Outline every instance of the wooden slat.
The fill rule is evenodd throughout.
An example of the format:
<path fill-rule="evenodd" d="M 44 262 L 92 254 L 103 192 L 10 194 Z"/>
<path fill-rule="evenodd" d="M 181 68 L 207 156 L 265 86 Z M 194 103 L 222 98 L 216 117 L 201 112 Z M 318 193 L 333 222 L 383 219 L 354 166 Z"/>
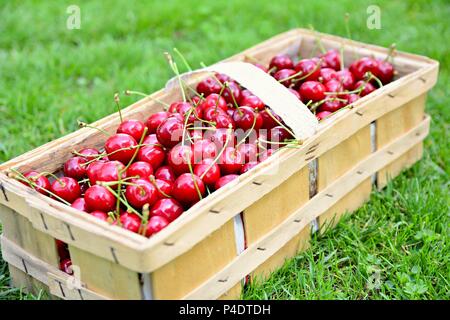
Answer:
<path fill-rule="evenodd" d="M 406 152 L 413 146 L 426 137 L 429 131 L 430 118 L 428 116 L 421 124 L 390 144 L 380 149 L 362 161 L 319 193 L 277 227 L 261 239 L 249 247 L 230 264 L 195 290 L 184 297 L 186 299 L 214 299 L 228 290 L 244 276 L 259 266 L 295 236 L 298 232 L 331 207 L 361 183 L 371 177 L 372 173 L 377 171 Z M 397 149 L 397 154 L 390 154 L 389 149 Z M 261 251 L 257 248 L 266 248 Z M 220 281 L 227 278 L 226 282 Z"/>
<path fill-rule="evenodd" d="M 152 281 L 152 291 L 155 299 L 180 299 L 218 272 L 237 256 L 234 229 L 233 221 L 231 220 L 190 250 L 163 267 L 154 271 L 151 275 Z M 231 296 L 235 292 L 230 292 Z"/>
<path fill-rule="evenodd" d="M 390 112 L 387 114 L 381 117 L 376 121 L 377 129 L 377 146 L 381 147 L 387 144 L 394 139 L 414 127 L 421 122 L 424 116 L 424 112 L 426 100 L 426 94 L 422 94 L 406 104 L 402 107 Z M 377 180 L 378 188 L 381 189 L 387 184 L 388 179 L 397 176 L 401 171 L 403 169 L 410 166 L 422 157 L 422 143 L 413 148 L 410 152 L 401 157 L 396 161 L 390 164 L 378 172 Z"/>

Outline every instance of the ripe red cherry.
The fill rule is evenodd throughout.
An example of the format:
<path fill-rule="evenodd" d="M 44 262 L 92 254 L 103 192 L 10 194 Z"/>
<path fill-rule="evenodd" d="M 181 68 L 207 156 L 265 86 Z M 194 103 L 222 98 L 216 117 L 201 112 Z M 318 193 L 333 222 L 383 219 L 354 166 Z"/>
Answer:
<path fill-rule="evenodd" d="M 229 128 L 231 125 L 231 129 L 235 127 L 235 124 L 232 118 L 232 117 L 227 114 L 222 113 L 218 113 L 220 114 L 217 114 L 214 120 L 216 128 Z"/>
<path fill-rule="evenodd" d="M 215 77 L 219 82 L 224 83 L 228 81 L 231 81 L 232 80 L 228 75 L 220 73 L 215 73 Z"/>
<path fill-rule="evenodd" d="M 72 262 L 70 258 L 65 258 L 67 259 L 63 259 L 60 263 L 60 270 L 61 270 L 66 273 L 70 275 L 73 275 Z"/>
<path fill-rule="evenodd" d="M 186 117 L 188 117 L 187 121 L 189 122 L 187 123 L 194 123 L 198 119 L 202 117 L 202 109 L 193 107 L 191 103 L 187 102 L 182 102 L 177 105 L 177 111 L 183 118 L 183 124 L 186 120 Z"/>
<path fill-rule="evenodd" d="M 300 74 L 299 77 L 303 78 L 304 81 L 317 81 L 320 75 L 320 68 L 318 64 L 318 63 L 313 60 L 309 59 L 301 59 L 295 66 L 295 73 L 297 73 L 301 72 L 301 76 Z"/>
<path fill-rule="evenodd" d="M 359 99 L 360 99 L 360 96 L 356 94 L 349 94 L 346 96 L 347 104 L 347 105 L 353 103 Z"/>
<path fill-rule="evenodd" d="M 219 166 L 221 170 L 222 173 L 227 175 L 239 172 L 241 168 L 244 163 L 244 156 L 237 150 L 233 147 L 226 147 L 223 151 L 219 162 Z"/>
<path fill-rule="evenodd" d="M 126 212 L 120 215 L 120 221 L 123 228 L 132 232 L 137 233 L 139 232 L 139 230 L 141 223 L 141 218 L 137 215 L 133 213 Z"/>
<path fill-rule="evenodd" d="M 157 132 L 156 131 L 159 125 L 170 116 L 170 112 L 163 111 L 152 114 L 152 115 L 147 119 L 146 124 L 148 131 L 149 134 L 153 134 Z"/>
<path fill-rule="evenodd" d="M 218 165 L 219 164 L 214 163 L 214 159 L 205 159 L 195 166 L 194 170 L 194 174 L 200 177 L 206 185 L 211 186 L 213 186 L 221 176 L 220 169 Z"/>
<path fill-rule="evenodd" d="M 140 141 L 140 140 L 144 134 L 144 129 L 145 131 L 146 126 L 143 122 L 133 119 L 129 119 L 131 120 L 126 120 L 122 122 L 119 126 L 116 133 L 120 133 L 127 134 L 133 137 L 136 141 Z"/>
<path fill-rule="evenodd" d="M 56 239 L 55 241 L 59 258 L 62 260 L 69 258 L 70 258 L 70 253 L 69 255 L 68 247 L 67 243 L 64 242 L 60 240 Z"/>
<path fill-rule="evenodd" d="M 154 185 L 147 180 L 142 179 L 138 179 L 133 181 L 133 185 L 127 185 L 125 192 L 125 195 L 129 204 L 137 209 L 141 209 L 146 204 L 152 206 L 156 202 L 158 198 L 158 194 L 156 189 Z"/>
<path fill-rule="evenodd" d="M 119 180 L 119 173 L 122 172 L 121 178 L 124 179 L 126 176 L 126 172 L 123 172 L 125 168 L 125 167 L 122 162 L 116 161 L 111 161 L 103 164 L 99 169 L 96 176 L 97 177 L 97 181 L 108 182 L 118 182 Z M 110 187 L 116 187 L 115 183 L 114 185 Z"/>
<path fill-rule="evenodd" d="M 216 81 L 216 80 L 211 77 L 209 77 L 199 82 L 196 88 L 197 92 L 204 95 L 205 97 L 211 94 L 212 93 L 219 93 L 221 89 L 222 85 Z"/>
<path fill-rule="evenodd" d="M 273 142 L 283 142 L 288 139 L 293 139 L 292 135 L 283 127 L 281 126 L 276 126 L 269 131 L 269 140 Z M 273 143 L 272 148 L 276 149 L 279 147 L 284 145 L 282 145 L 274 144 Z"/>
<path fill-rule="evenodd" d="M 228 137 L 228 141 L 227 146 L 231 146 L 235 144 L 236 140 L 235 134 L 231 133 L 233 132 L 229 133 L 228 129 L 223 128 L 219 128 L 215 130 L 208 130 L 205 134 L 205 139 L 208 139 L 213 142 L 216 146 L 218 150 L 222 149 L 225 145 L 227 141 L 227 137 Z"/>
<path fill-rule="evenodd" d="M 340 58 L 340 54 L 337 50 L 333 49 L 328 51 L 325 54 L 321 55 L 322 60 L 323 58 L 322 67 L 327 68 L 331 68 L 337 71 L 340 70 L 341 64 Z"/>
<path fill-rule="evenodd" d="M 176 200 L 172 198 L 165 198 L 157 201 L 150 211 L 150 216 L 153 217 L 159 216 L 164 218 L 170 223 L 182 214 L 184 210 L 181 204 Z"/>
<path fill-rule="evenodd" d="M 98 150 L 94 148 L 85 148 L 81 150 L 78 153 L 82 155 L 82 157 L 86 159 L 88 161 L 94 160 L 100 154 Z"/>
<path fill-rule="evenodd" d="M 326 111 L 333 112 L 331 113 L 335 112 L 343 107 L 342 103 L 338 100 L 334 99 L 328 99 L 318 107 L 318 112 Z"/>
<path fill-rule="evenodd" d="M 376 77 L 378 77 L 383 84 L 387 84 L 387 83 L 391 82 L 394 76 L 394 68 L 392 64 L 386 61 L 379 61 L 377 67 L 373 70 Z"/>
<path fill-rule="evenodd" d="M 176 117 L 169 117 L 161 123 L 156 132 L 157 139 L 164 147 L 170 148 L 174 146 L 180 142 L 182 138 L 184 125 L 180 119 Z"/>
<path fill-rule="evenodd" d="M 282 123 L 282 119 L 276 113 L 271 110 L 264 110 L 260 112 L 260 114 L 263 120 L 262 128 L 265 129 L 270 129 L 274 127 L 279 125 L 273 118 L 277 119 L 280 123 Z M 270 113 L 272 115 L 269 115 L 269 111 Z"/>
<path fill-rule="evenodd" d="M 98 185 L 94 185 L 87 189 L 84 197 L 87 207 L 89 211 L 96 211 L 109 212 L 114 210 L 116 206 L 116 198 L 106 187 Z"/>
<path fill-rule="evenodd" d="M 54 194 L 70 203 L 74 202 L 81 195 L 81 191 L 78 183 L 75 179 L 68 177 L 63 177 L 54 181 L 51 185 L 51 189 Z"/>
<path fill-rule="evenodd" d="M 149 237 L 157 233 L 166 227 L 169 223 L 169 221 L 165 218 L 161 216 L 153 216 L 148 220 L 145 233 L 146 237 Z"/>
<path fill-rule="evenodd" d="M 292 69 L 293 67 L 293 62 L 289 55 L 285 54 L 281 54 L 274 56 L 271 60 L 269 65 L 269 69 L 275 68 L 276 70 L 287 69 Z"/>
<path fill-rule="evenodd" d="M 363 87 L 362 92 L 361 90 L 360 96 L 363 97 L 367 95 L 376 90 L 376 88 L 370 83 L 371 82 L 367 83 L 361 79 L 360 81 L 356 82 L 354 88 L 355 90 L 360 88 Z"/>
<path fill-rule="evenodd" d="M 352 73 L 346 68 L 336 73 L 339 81 L 341 82 L 345 90 L 350 90 L 353 88 L 354 84 L 355 81 Z"/>
<path fill-rule="evenodd" d="M 217 154 L 217 148 L 216 144 L 211 141 L 207 139 L 196 140 L 192 145 L 193 157 L 194 161 L 192 162 L 196 164 L 198 163 L 202 160 L 204 159 L 211 158 L 215 158 Z"/>
<path fill-rule="evenodd" d="M 99 160 L 100 161 L 95 161 L 91 163 L 87 166 L 87 175 L 89 179 L 89 181 L 91 185 L 95 185 L 98 180 L 98 173 L 99 173 L 101 168 L 105 163 L 105 161 Z"/>
<path fill-rule="evenodd" d="M 357 80 L 363 80 L 367 72 L 372 72 L 370 73 L 376 74 L 376 73 L 378 69 L 378 61 L 372 58 L 368 57 L 364 57 L 354 62 L 350 65 L 349 70 L 353 75 L 356 81 Z"/>
<path fill-rule="evenodd" d="M 67 160 L 64 165 L 64 174 L 69 177 L 73 178 L 77 180 L 80 180 L 86 177 L 87 172 L 86 165 L 82 165 L 88 161 L 85 158 L 77 156 L 76 156 Z"/>
<path fill-rule="evenodd" d="M 245 163 L 246 162 L 257 161 L 257 157 L 258 149 L 256 145 L 255 144 L 245 143 L 238 146 L 238 150 L 244 158 Z"/>
<path fill-rule="evenodd" d="M 240 103 L 241 95 L 241 90 L 239 85 L 235 82 L 228 82 L 228 87 L 226 87 L 223 91 L 222 95 L 226 102 L 234 106 L 235 106 L 235 103 Z"/>
<path fill-rule="evenodd" d="M 286 79 L 296 74 L 296 71 L 291 69 L 282 69 L 277 71 L 276 71 L 274 75 L 273 76 L 276 80 L 282 84 L 287 87 L 291 86 L 293 79 Z"/>
<path fill-rule="evenodd" d="M 320 121 L 324 119 L 333 113 L 329 111 L 322 111 L 317 113 L 316 114 L 316 118 Z"/>
<path fill-rule="evenodd" d="M 158 200 L 159 199 L 166 198 L 171 196 L 173 188 L 173 183 L 169 181 L 158 179 L 152 179 L 151 182 L 155 187 L 157 191 Z"/>
<path fill-rule="evenodd" d="M 217 190 L 221 188 L 232 181 L 238 178 L 240 176 L 236 174 L 230 174 L 228 175 L 223 176 L 216 182 L 215 186 L 215 190 Z"/>
<path fill-rule="evenodd" d="M 87 204 L 86 203 L 84 198 L 78 198 L 71 204 L 71 208 L 72 207 L 81 211 L 88 212 Z"/>
<path fill-rule="evenodd" d="M 221 114 L 223 115 L 227 115 L 227 112 L 219 108 L 211 107 L 209 107 L 205 109 L 204 108 L 203 117 L 204 120 L 213 122 L 215 121 L 217 116 Z"/>
<path fill-rule="evenodd" d="M 263 119 L 260 114 L 250 107 L 244 106 L 237 109 L 235 110 L 233 114 L 233 119 L 237 127 L 242 128 L 240 129 L 246 130 L 250 129 L 259 130 L 261 127 L 263 123 Z"/>
<path fill-rule="evenodd" d="M 138 161 L 143 161 L 148 163 L 153 167 L 151 168 L 155 169 L 159 168 L 164 161 L 165 159 L 165 153 L 161 146 L 152 145 L 154 146 L 145 146 L 141 148 L 138 152 L 137 157 L 136 157 Z"/>
<path fill-rule="evenodd" d="M 213 93 L 209 95 L 205 98 L 205 100 L 201 103 L 200 107 L 203 112 L 211 107 L 215 108 L 219 108 L 226 112 L 227 108 L 227 103 L 225 99 L 217 93 Z"/>
<path fill-rule="evenodd" d="M 344 90 L 343 86 L 340 81 L 333 79 L 325 83 L 326 92 L 340 93 Z"/>
<path fill-rule="evenodd" d="M 149 175 L 153 175 L 153 170 L 152 165 L 148 163 L 143 161 L 138 161 L 132 164 L 131 164 L 127 170 L 126 176 L 129 177 L 135 177 L 145 179 L 149 179 Z"/>
<path fill-rule="evenodd" d="M 32 188 L 34 188 L 40 193 L 45 195 L 49 194 L 45 191 L 51 189 L 51 185 L 47 177 L 43 175 L 36 171 L 29 171 L 24 174 L 24 177 L 31 181 L 32 182 L 37 186 Z M 26 181 L 21 181 L 24 185 L 29 185 Z"/>
<path fill-rule="evenodd" d="M 103 221 L 108 221 L 109 216 L 108 215 L 107 213 L 101 211 L 95 210 L 97 211 L 93 211 L 89 213 L 91 215 Z"/>
<path fill-rule="evenodd" d="M 169 152 L 167 157 L 167 161 L 169 165 L 177 175 L 191 171 L 188 166 L 194 164 L 194 155 L 192 150 L 190 146 L 184 145 L 179 145 L 172 148 Z"/>
<path fill-rule="evenodd" d="M 325 98 L 325 94 L 326 90 L 325 86 L 321 83 L 316 81 L 305 81 L 300 87 L 299 92 L 303 102 L 306 102 L 310 100 L 314 101 L 314 102 L 322 100 Z"/>
<path fill-rule="evenodd" d="M 254 96 L 254 95 L 251 91 L 247 89 L 243 89 L 241 92 L 241 101 L 244 101 L 242 100 L 250 96 Z"/>
<path fill-rule="evenodd" d="M 176 176 L 173 170 L 170 166 L 160 166 L 155 173 L 155 178 L 157 179 L 164 180 L 169 182 L 173 182 L 176 180 Z"/>
<path fill-rule="evenodd" d="M 178 106 L 181 102 L 182 101 L 177 101 L 172 103 L 171 103 L 168 109 L 168 111 L 171 115 L 172 114 L 177 112 L 177 108 Z"/>
<path fill-rule="evenodd" d="M 199 201 L 200 199 L 199 194 L 204 197 L 205 191 L 205 187 L 203 182 L 197 175 L 193 175 L 189 173 L 185 173 L 180 175 L 174 183 L 174 186 L 172 191 L 172 195 L 176 200 L 185 205 L 189 206 Z"/>
<path fill-rule="evenodd" d="M 318 81 L 325 83 L 331 80 L 332 79 L 339 80 L 339 78 L 337 73 L 334 69 L 328 68 L 322 68 L 319 70 L 319 74 Z"/>
<path fill-rule="evenodd" d="M 136 140 L 131 136 L 127 134 L 119 133 L 114 135 L 113 135 L 106 141 L 105 145 L 105 149 L 108 154 L 108 158 L 111 160 L 116 160 L 121 162 L 124 164 L 128 164 L 135 152 L 137 144 Z"/>
<path fill-rule="evenodd" d="M 257 161 L 253 161 L 249 162 L 243 165 L 243 166 L 240 171 L 240 174 L 243 174 L 248 171 L 255 167 L 255 166 L 259 164 L 258 163 Z"/>

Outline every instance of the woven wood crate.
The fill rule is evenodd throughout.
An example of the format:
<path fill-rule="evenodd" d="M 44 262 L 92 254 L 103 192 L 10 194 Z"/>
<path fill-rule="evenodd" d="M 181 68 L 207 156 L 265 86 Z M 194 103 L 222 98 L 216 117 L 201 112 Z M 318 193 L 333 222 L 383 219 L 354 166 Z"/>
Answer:
<path fill-rule="evenodd" d="M 101 147 L 105 137 L 95 130 L 85 128 L 39 147 L 0 166 L 0 219 L 3 223 L 2 248 L 4 260 L 8 262 L 14 285 L 33 291 L 43 287 L 56 297 L 67 299 L 197 299 L 238 298 L 246 275 L 263 278 L 289 258 L 308 247 L 311 225 L 322 226 L 335 223 L 344 212 L 357 209 L 368 199 L 374 185 L 381 189 L 389 179 L 421 158 L 423 141 L 428 134 L 430 119 L 424 112 L 426 96 L 437 80 L 438 63 L 428 58 L 399 52 L 394 60 L 398 79 L 357 101 L 352 108 L 343 109 L 319 124 L 318 132 L 304 141 L 301 148 L 282 150 L 236 180 L 198 203 L 162 231 L 149 239 L 114 226 L 41 195 L 6 175 L 7 169 L 14 168 L 22 172 L 31 169 L 55 173 L 69 157 L 72 150 L 83 147 Z M 316 34 L 307 30 L 295 29 L 272 38 L 224 61 L 258 61 L 267 64 L 272 56 L 279 53 L 309 55 L 314 48 Z M 384 58 L 389 50 L 379 47 L 324 34 L 320 34 L 324 46 L 329 49 L 345 44 L 344 57 L 347 65 L 358 55 Z M 124 118 L 145 119 L 162 107 L 146 97 L 122 111 Z M 67 242 L 76 274 L 70 276 L 58 270 L 59 259 L 54 239 Z M 121 121 L 116 113 L 98 121 L 93 125 L 112 133 Z M 178 91 L 162 90 L 152 94 L 154 98 L 170 103 L 180 98 Z M 191 80 L 198 81 L 203 75 L 199 75 Z"/>

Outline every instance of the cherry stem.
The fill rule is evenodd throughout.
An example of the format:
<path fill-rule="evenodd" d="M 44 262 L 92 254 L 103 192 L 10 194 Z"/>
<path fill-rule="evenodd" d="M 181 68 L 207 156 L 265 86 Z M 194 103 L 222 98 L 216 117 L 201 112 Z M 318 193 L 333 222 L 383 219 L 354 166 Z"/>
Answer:
<path fill-rule="evenodd" d="M 244 137 L 241 141 L 239 141 L 235 148 L 237 149 L 241 144 L 245 142 L 245 141 L 250 135 L 253 132 L 256 122 L 257 115 L 255 113 L 254 119 L 252 125 L 252 126 L 246 133 Z"/>
<path fill-rule="evenodd" d="M 172 198 L 171 196 L 162 191 L 162 189 L 157 185 L 156 180 L 154 177 L 155 176 L 150 176 L 149 179 L 150 181 L 162 195 L 168 198 Z"/>
<path fill-rule="evenodd" d="M 167 108 L 169 107 L 169 104 L 163 101 L 153 97 L 151 95 L 147 94 L 137 91 L 132 91 L 127 89 L 127 90 L 124 91 L 125 95 L 137 95 L 142 96 L 148 98 L 153 101 L 154 101 L 163 105 Z"/>
<path fill-rule="evenodd" d="M 200 176 L 200 179 L 204 179 L 203 178 L 206 174 L 218 160 L 219 160 L 228 144 L 231 135 L 232 129 L 231 124 L 227 131 L 227 134 L 224 146 L 222 147 L 220 151 L 214 159 L 208 166 L 204 173 Z"/>
<path fill-rule="evenodd" d="M 315 36 L 316 45 L 318 46 L 322 53 L 326 53 L 326 50 L 323 45 L 320 37 L 312 25 L 309 25 L 310 30 L 314 32 Z"/>
<path fill-rule="evenodd" d="M 388 54 L 383 61 L 385 62 L 389 62 L 388 61 L 393 59 L 393 58 L 396 53 L 396 44 L 394 43 L 392 43 L 389 48 L 389 50 Z"/>
<path fill-rule="evenodd" d="M 183 86 L 183 82 L 180 75 L 176 62 L 175 63 L 171 55 L 167 52 L 165 52 L 166 60 L 167 58 L 170 67 L 177 77 L 179 84 L 182 96 L 183 101 L 186 102 L 186 95 Z"/>
<path fill-rule="evenodd" d="M 271 118 L 278 124 L 283 127 L 286 131 L 294 137 L 295 137 L 295 134 L 288 128 L 284 125 L 277 119 L 276 118 L 272 113 L 272 111 L 268 108 L 266 108 L 266 111 Z"/>
<path fill-rule="evenodd" d="M 198 194 L 199 198 L 199 200 L 202 200 L 203 198 L 201 194 L 201 192 L 199 188 L 196 180 L 195 177 L 192 166 L 190 159 L 189 160 L 188 162 L 187 160 L 187 164 L 194 184 L 194 186 Z"/>
<path fill-rule="evenodd" d="M 276 68 L 278 67 L 274 66 L 268 70 L 268 74 L 270 74 L 278 69 Z"/>
<path fill-rule="evenodd" d="M 142 219 L 140 228 L 139 233 L 144 236 L 145 236 L 146 231 L 150 213 L 149 208 L 149 204 L 147 203 L 143 206 L 142 210 L 143 214 L 143 219 Z"/>
<path fill-rule="evenodd" d="M 137 155 L 139 150 L 142 145 L 143 142 L 147 133 L 148 129 L 149 128 L 145 127 L 139 142 L 134 153 L 132 157 L 125 168 L 119 173 L 122 174 L 127 171 L 127 170 L 133 162 Z M 120 176 L 119 177 L 120 179 Z"/>
<path fill-rule="evenodd" d="M 120 102 L 119 94 L 117 93 L 115 93 L 114 96 L 114 100 L 117 107 L 120 119 L 121 124 L 123 122 L 123 118 L 122 116 Z"/>
<path fill-rule="evenodd" d="M 192 71 L 192 68 L 191 67 L 184 56 L 185 55 L 182 55 L 180 51 L 175 47 L 174 49 L 173 47 L 174 52 L 179 56 L 183 63 L 189 71 Z"/>
<path fill-rule="evenodd" d="M 81 121 L 77 120 L 77 123 L 80 128 L 84 128 L 85 127 L 97 130 L 102 133 L 109 137 L 111 135 L 103 129 L 93 126 Z"/>
<path fill-rule="evenodd" d="M 56 180 L 59 184 L 63 186 L 64 184 L 65 186 L 64 182 L 61 181 L 59 177 L 52 173 L 48 172 L 42 172 L 35 178 L 37 178 L 41 176 L 50 176 Z"/>
<path fill-rule="evenodd" d="M 142 215 L 130 205 L 129 205 L 127 201 L 117 194 L 110 186 L 106 185 L 103 184 L 105 183 L 100 183 L 100 185 L 102 185 L 117 198 L 118 198 L 120 202 L 121 202 L 127 207 L 127 211 L 129 210 L 137 215 L 142 219 Z"/>
<path fill-rule="evenodd" d="M 194 108 L 195 107 L 191 107 L 185 115 L 185 120 L 183 129 L 182 138 L 182 146 L 183 148 L 185 144 L 185 140 L 189 118 Z"/>
<path fill-rule="evenodd" d="M 252 63 L 256 64 L 257 62 L 259 65 L 259 61 L 255 58 L 251 56 L 247 55 L 244 56 L 246 60 L 248 60 Z"/>

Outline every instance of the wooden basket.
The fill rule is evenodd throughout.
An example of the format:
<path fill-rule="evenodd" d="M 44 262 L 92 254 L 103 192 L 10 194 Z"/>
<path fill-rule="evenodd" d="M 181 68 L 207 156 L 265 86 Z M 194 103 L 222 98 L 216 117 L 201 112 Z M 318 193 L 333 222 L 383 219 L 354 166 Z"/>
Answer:
<path fill-rule="evenodd" d="M 399 52 L 393 62 L 398 73 L 398 79 L 357 101 L 352 108 L 343 109 L 329 119 L 320 123 L 317 133 L 305 140 L 302 148 L 282 150 L 236 180 L 195 205 L 161 232 L 148 239 L 107 223 L 48 198 L 6 176 L 5 171 L 12 168 L 22 171 L 33 169 L 55 173 L 70 156 L 73 149 L 102 146 L 104 137 L 95 130 L 85 128 L 39 147 L 0 166 L 0 218 L 3 224 L 2 249 L 4 260 L 8 262 L 14 285 L 33 291 L 39 288 L 48 289 L 52 295 L 66 299 L 200 299 L 238 298 L 246 275 L 265 277 L 288 258 L 307 248 L 311 230 L 336 221 L 343 212 L 356 210 L 368 199 L 374 185 L 382 189 L 386 181 L 421 158 L 423 142 L 429 131 L 430 118 L 424 114 L 426 95 L 436 82 L 438 73 L 438 62 L 425 57 Z M 317 34 L 307 30 L 295 29 L 272 38 L 224 61 L 246 61 L 251 58 L 267 64 L 272 56 L 279 53 L 310 55 L 315 46 Z M 324 47 L 337 49 L 344 43 L 346 64 L 360 56 L 386 57 L 387 49 L 320 33 Z M 150 114 L 161 110 L 161 106 L 146 97 L 122 111 L 124 118 L 146 119 Z M 58 270 L 59 260 L 55 239 L 67 242 L 76 275 L 70 276 Z M 112 133 L 119 124 L 118 114 L 113 114 L 93 124 Z M 178 92 L 161 90 L 151 96 L 167 103 L 180 98 Z"/>

